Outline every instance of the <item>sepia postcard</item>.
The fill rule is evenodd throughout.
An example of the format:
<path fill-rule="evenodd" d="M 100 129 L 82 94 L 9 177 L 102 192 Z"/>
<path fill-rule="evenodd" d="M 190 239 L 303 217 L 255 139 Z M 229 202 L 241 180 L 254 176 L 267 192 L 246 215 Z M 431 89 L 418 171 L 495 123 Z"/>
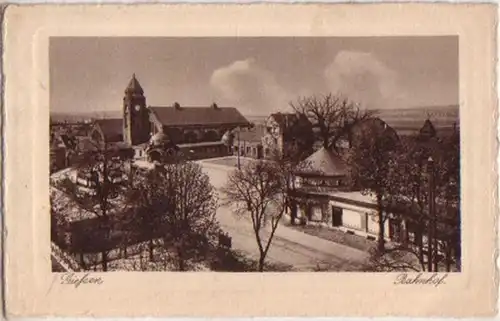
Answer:
<path fill-rule="evenodd" d="M 497 297 L 496 269 L 497 177 L 495 42 L 496 7 L 492 5 L 431 4 L 325 5 L 248 4 L 244 5 L 44 5 L 7 7 L 4 22 L 5 252 L 6 309 L 9 316 L 427 316 L 458 317 L 494 315 Z"/>

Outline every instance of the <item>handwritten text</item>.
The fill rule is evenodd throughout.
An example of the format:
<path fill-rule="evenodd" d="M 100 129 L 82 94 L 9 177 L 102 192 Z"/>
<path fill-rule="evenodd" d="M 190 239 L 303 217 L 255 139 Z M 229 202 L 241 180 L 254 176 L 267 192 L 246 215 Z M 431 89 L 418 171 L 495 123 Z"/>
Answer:
<path fill-rule="evenodd" d="M 441 274 L 435 273 L 428 275 L 423 274 L 425 273 L 419 273 L 415 275 L 410 275 L 406 273 L 402 273 L 397 276 L 393 284 L 400 285 L 432 285 L 436 287 L 440 285 L 446 284 L 445 280 L 448 276 L 448 274 Z"/>
<path fill-rule="evenodd" d="M 103 283 L 104 282 L 102 278 L 100 277 L 93 277 L 88 273 L 81 275 L 82 274 L 70 273 L 65 273 L 61 275 L 61 284 L 74 285 L 76 289 L 77 288 L 82 284 L 95 284 L 99 285 Z"/>

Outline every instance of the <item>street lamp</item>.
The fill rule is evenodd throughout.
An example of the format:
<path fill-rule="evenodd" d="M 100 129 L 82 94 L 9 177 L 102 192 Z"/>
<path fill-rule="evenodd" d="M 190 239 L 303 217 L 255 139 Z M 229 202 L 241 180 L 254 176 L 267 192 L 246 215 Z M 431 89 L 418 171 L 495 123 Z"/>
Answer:
<path fill-rule="evenodd" d="M 241 170 L 240 155 L 241 152 L 240 147 L 240 134 L 241 128 L 239 127 L 238 126 L 237 135 L 238 148 L 237 155 L 237 166 L 238 170 Z"/>
<path fill-rule="evenodd" d="M 437 271 L 437 236 L 436 225 L 435 202 L 435 185 L 434 160 L 429 156 L 427 163 L 428 163 L 429 185 L 428 198 L 429 196 L 429 214 L 428 251 L 428 269 L 429 273 L 433 268 L 436 273 Z"/>
<path fill-rule="evenodd" d="M 233 144 L 234 140 L 234 132 L 236 132 L 238 144 L 237 145 L 237 155 L 238 169 L 241 169 L 240 160 L 240 127 L 238 127 L 232 130 L 229 130 L 223 135 L 222 140 L 225 145 L 231 148 L 232 149 L 234 153 L 234 148 Z"/>

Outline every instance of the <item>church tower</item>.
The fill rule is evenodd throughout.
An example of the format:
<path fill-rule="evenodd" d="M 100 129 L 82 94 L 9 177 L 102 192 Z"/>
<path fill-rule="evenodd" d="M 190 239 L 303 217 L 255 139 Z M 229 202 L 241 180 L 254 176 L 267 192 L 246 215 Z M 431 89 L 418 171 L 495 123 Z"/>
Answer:
<path fill-rule="evenodd" d="M 133 75 L 125 91 L 125 95 L 123 101 L 123 136 L 125 142 L 131 145 L 135 145 L 147 142 L 149 140 L 150 132 L 150 127 L 149 112 L 146 106 L 146 98 L 143 89 L 133 73 Z"/>
<path fill-rule="evenodd" d="M 437 133 L 436 130 L 429 117 L 428 117 L 424 123 L 424 124 L 420 130 L 419 133 L 419 138 L 423 141 L 427 141 L 435 137 Z"/>

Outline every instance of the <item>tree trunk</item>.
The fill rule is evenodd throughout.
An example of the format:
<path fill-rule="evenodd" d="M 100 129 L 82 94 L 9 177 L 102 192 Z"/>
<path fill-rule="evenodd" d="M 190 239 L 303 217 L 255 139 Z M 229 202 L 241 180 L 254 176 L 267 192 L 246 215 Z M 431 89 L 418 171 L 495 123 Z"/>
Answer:
<path fill-rule="evenodd" d="M 415 234 L 415 240 L 417 244 L 418 248 L 418 258 L 422 268 L 425 272 L 426 267 L 424 257 L 423 241 L 423 237 L 422 228 L 420 224 L 419 223 L 418 230 Z"/>
<path fill-rule="evenodd" d="M 428 246 L 427 259 L 427 266 L 428 272 L 432 272 L 433 268 L 433 241 L 432 224 L 430 220 L 429 219 L 427 233 L 428 238 L 427 242 Z"/>
<path fill-rule="evenodd" d="M 102 267 L 104 272 L 106 272 L 108 269 L 108 250 L 104 250 L 104 248 L 101 253 L 102 259 Z M 110 231 L 108 227 L 109 226 L 105 226 L 105 232 L 104 230 L 105 236 L 105 238 L 104 247 L 107 248 L 109 244 L 110 238 Z M 107 216 L 106 218 L 106 224 L 107 222 Z"/>
<path fill-rule="evenodd" d="M 178 270 L 180 271 L 184 271 L 186 270 L 185 263 L 182 251 L 179 247 L 177 250 L 178 264 Z"/>
<path fill-rule="evenodd" d="M 455 264 L 458 271 L 461 271 L 461 251 L 460 236 L 457 241 L 459 242 L 455 243 L 454 250 Z"/>
<path fill-rule="evenodd" d="M 379 231 L 378 240 L 378 252 L 383 253 L 385 249 L 385 238 L 384 240 L 385 232 L 385 223 L 383 210 L 382 205 L 382 197 L 379 195 L 377 195 L 378 218 Z"/>
<path fill-rule="evenodd" d="M 80 264 L 85 271 L 87 269 L 86 266 L 84 258 L 84 256 L 83 252 L 80 252 L 79 257 L 80 255 Z"/>
<path fill-rule="evenodd" d="M 103 272 L 106 272 L 108 269 L 108 260 L 107 253 L 108 255 L 107 251 L 103 251 L 101 252 L 102 260 L 102 264 Z"/>
<path fill-rule="evenodd" d="M 265 258 L 264 254 L 261 254 L 259 259 L 258 266 L 258 270 L 259 272 L 263 272 L 264 270 Z"/>
<path fill-rule="evenodd" d="M 384 222 L 381 218 L 381 216 L 379 213 L 379 229 L 378 244 L 378 248 L 379 252 L 383 253 L 385 249 L 385 241 L 384 237 L 385 231 L 385 226 Z"/>
<path fill-rule="evenodd" d="M 439 259 L 439 253 L 438 238 L 437 223 L 435 215 L 432 219 L 433 241 L 433 271 L 437 273 L 439 269 L 438 265 Z"/>
<path fill-rule="evenodd" d="M 295 221 L 297 217 L 297 205 L 294 200 L 293 202 L 292 200 L 290 213 L 291 219 L 291 225 L 295 225 Z"/>
<path fill-rule="evenodd" d="M 452 262 L 451 255 L 451 246 L 447 245 L 446 248 L 446 270 L 447 272 L 451 272 L 451 266 Z"/>
<path fill-rule="evenodd" d="M 152 263 L 154 260 L 154 246 L 153 239 L 150 239 L 149 244 L 149 259 Z"/>

